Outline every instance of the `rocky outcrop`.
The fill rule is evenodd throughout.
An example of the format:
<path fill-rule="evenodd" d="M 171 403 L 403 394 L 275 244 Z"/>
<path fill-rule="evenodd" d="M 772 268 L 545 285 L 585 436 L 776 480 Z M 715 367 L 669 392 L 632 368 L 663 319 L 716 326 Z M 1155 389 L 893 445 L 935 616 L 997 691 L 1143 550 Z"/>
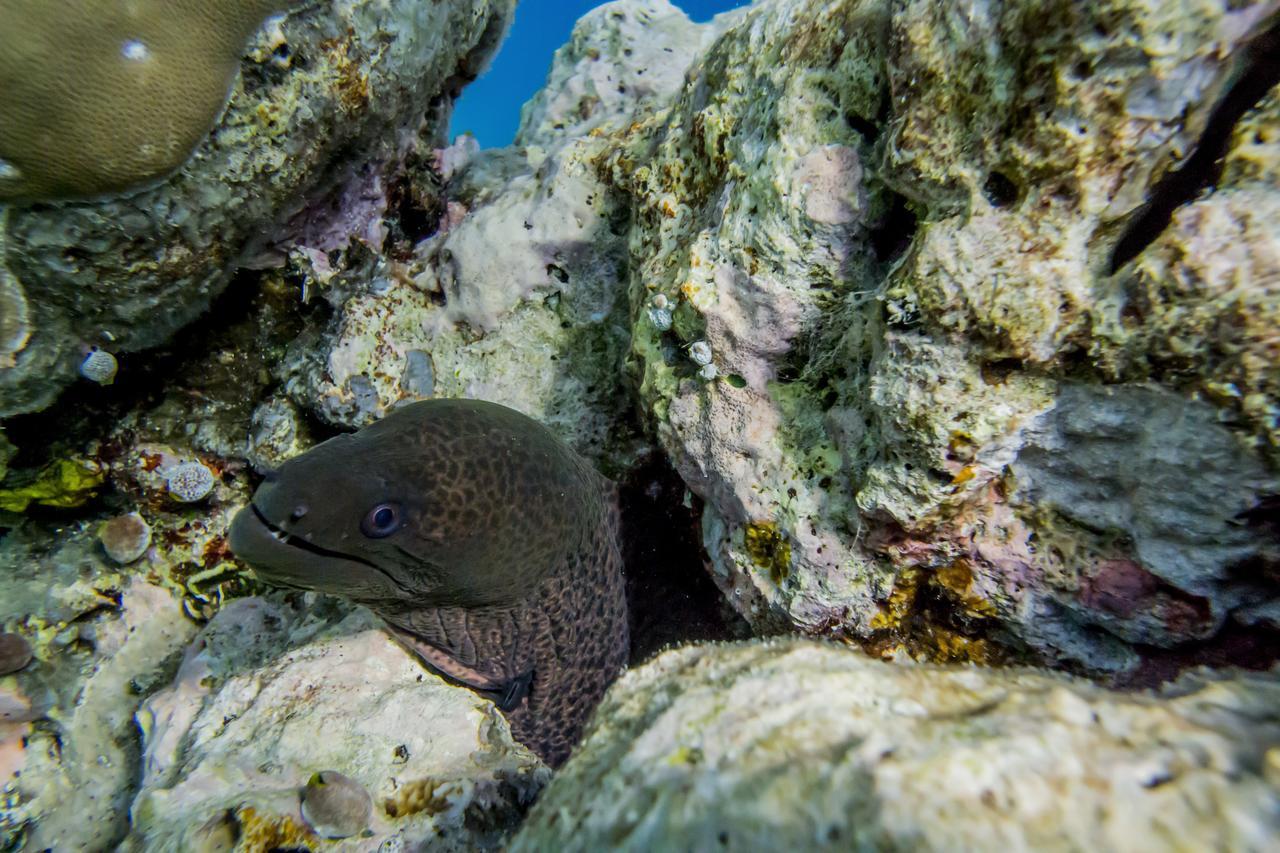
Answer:
<path fill-rule="evenodd" d="M 705 499 L 704 540 L 723 591 L 759 629 L 839 634 L 929 657 L 989 660 L 1011 651 L 1111 672 L 1139 667 L 1138 643 L 1167 647 L 1209 638 L 1276 597 L 1274 529 L 1261 519 L 1279 489 L 1275 328 L 1280 297 L 1275 182 L 1274 96 L 1255 103 L 1268 84 L 1271 3 L 1197 5 L 1195 12 L 1120 2 L 1087 9 L 1078 5 L 774 1 L 753 6 L 693 60 L 680 93 L 615 135 L 601 166 L 630 199 L 631 364 L 651 426 L 689 486 Z M 1211 168 L 1214 152 L 1226 150 L 1221 175 Z"/>
<path fill-rule="evenodd" d="M 533 754 L 513 743 L 505 721 L 491 703 L 424 672 L 419 662 L 373 625 L 371 616 L 362 610 L 332 626 L 262 599 L 238 599 L 218 613 L 188 650 L 172 686 L 148 696 L 137 716 L 145 740 L 142 787 L 133 804 L 126 850 L 192 850 L 225 831 L 249 849 L 321 843 L 301 806 L 300 793 L 315 772 L 336 771 L 367 790 L 374 800 L 370 823 L 337 849 L 374 851 L 393 843 L 403 849 L 482 849 L 494 844 L 521 816 L 550 773 Z"/>
<path fill-rule="evenodd" d="M 405 257 L 334 270 L 325 259 L 308 259 L 301 268 L 317 292 L 326 292 L 338 311 L 328 330 L 298 340 L 281 371 L 289 396 L 345 428 L 367 424 L 401 401 L 434 396 L 483 398 L 503 403 L 547 423 L 578 450 L 616 470 L 625 467 L 634 446 L 624 425 L 630 401 L 618 383 L 629 335 L 625 291 L 630 204 L 601 178 L 599 164 L 614 143 L 605 130 L 624 128 L 632 117 L 661 106 L 680 89 L 685 67 L 728 19 L 700 27 L 665 0 L 605 4 L 582 18 L 569 44 L 557 52 L 544 89 L 526 106 L 514 148 L 480 151 L 468 136 L 436 155 L 432 168 L 443 202 L 427 233 Z"/>
<path fill-rule="evenodd" d="M 202 314 L 239 266 L 275 262 L 281 252 L 298 245 L 322 253 L 343 248 L 358 226 L 341 217 L 357 217 L 365 226 L 376 226 L 387 206 L 388 185 L 421 132 L 429 141 L 442 133 L 449 102 L 495 50 L 513 10 L 513 0 L 435 3 L 350 1 L 331 4 L 304 4 L 268 24 L 250 44 L 225 112 L 183 166 L 157 186 L 95 201 L 0 208 L 0 386 L 0 417 L 42 409 L 73 378 L 88 346 L 123 353 L 157 345 Z M 361 236 L 378 247 L 381 237 L 375 227 Z"/>
<path fill-rule="evenodd" d="M 1108 692 L 1087 683 L 1041 672 L 885 663 L 834 645 L 790 640 L 690 647 L 666 653 L 619 680 L 601 707 L 583 745 L 547 788 L 509 850 L 869 849 L 984 850 L 1187 848 L 1263 849 L 1280 829 L 1280 680 L 1272 676 L 1187 677 L 1158 695 Z"/>

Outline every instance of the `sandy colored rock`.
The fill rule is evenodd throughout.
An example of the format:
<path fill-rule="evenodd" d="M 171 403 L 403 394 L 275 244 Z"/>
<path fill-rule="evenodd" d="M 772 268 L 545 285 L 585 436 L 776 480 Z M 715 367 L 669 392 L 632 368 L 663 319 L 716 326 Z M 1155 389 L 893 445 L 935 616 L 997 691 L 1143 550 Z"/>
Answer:
<path fill-rule="evenodd" d="M 821 850 L 1266 849 L 1280 830 L 1280 780 L 1269 767 L 1280 752 L 1280 682 L 1275 675 L 1189 676 L 1160 694 L 1119 693 L 1046 672 L 884 663 L 839 646 L 789 640 L 689 647 L 665 653 L 616 683 L 581 748 L 549 785 L 509 850 Z"/>
<path fill-rule="evenodd" d="M 461 850 L 489 846 L 514 824 L 550 774 L 534 755 L 513 743 L 504 720 L 491 704 L 432 675 L 374 625 L 368 611 L 358 611 L 335 625 L 323 626 L 271 603 L 250 597 L 225 607 L 191 646 L 171 687 L 148 697 L 137 717 L 145 738 L 143 785 L 132 807 L 133 831 L 125 843 L 126 850 L 183 850 L 209 832 L 209 822 L 224 814 L 234 814 L 242 833 L 275 833 L 318 844 L 302 812 L 304 789 L 319 771 L 338 771 L 373 795 L 371 834 L 352 838 L 335 849 L 373 851 L 385 842 Z"/>
<path fill-rule="evenodd" d="M 582 453 L 598 458 L 618 446 L 627 400 L 617 384 L 626 347 L 626 203 L 601 182 L 596 165 L 610 143 L 590 131 L 623 126 L 634 116 L 675 93 L 696 47 L 711 40 L 716 28 L 697 25 L 665 0 L 604 4 L 576 24 L 572 42 L 556 54 L 545 89 L 526 106 L 516 147 L 478 151 L 469 136 L 436 153 L 434 170 L 444 182 L 444 205 L 435 232 L 415 245 L 411 258 L 340 271 L 311 256 L 301 269 L 339 308 L 334 325 L 320 335 L 303 338 L 292 349 L 283 371 L 287 392 L 331 422 L 345 426 L 366 425 L 402 401 L 434 396 L 486 398 L 513 407 L 546 423 Z"/>
<path fill-rule="evenodd" d="M 33 849 L 111 849 L 128 829 L 128 809 L 136 782 L 137 743 L 133 715 L 141 699 L 139 692 L 188 641 L 196 629 L 167 590 L 136 579 L 119 590 L 118 613 L 111 610 L 112 602 L 99 594 L 96 604 L 77 624 L 61 627 L 40 620 L 39 642 L 45 646 L 38 670 L 16 676 L 27 691 L 40 699 L 42 715 L 48 719 L 22 739 L 22 757 L 6 756 L 21 767 L 21 775 L 6 785 L 6 797 L 0 804 L 0 840 L 20 847 L 23 841 Z M 54 595 L 71 598 L 71 588 Z M 40 613 L 45 609 L 37 606 L 23 614 Z M 9 599 L 13 589 L 7 586 L 5 598 Z"/>
<path fill-rule="evenodd" d="M 1264 79 L 1274 2 L 1149 5 L 1118 0 L 1100 6 L 1008 2 L 979 8 L 966 3 L 770 0 L 752 5 L 695 55 L 679 93 L 634 116 L 598 159 L 611 188 L 631 197 L 628 276 L 632 326 L 630 366 L 652 429 L 692 490 L 705 500 L 702 535 L 722 591 L 757 628 L 856 637 L 878 652 L 947 660 L 1041 659 L 1115 672 L 1141 669 L 1144 644 L 1166 647 L 1211 640 L 1278 597 L 1266 503 L 1280 488 L 1275 427 L 1280 254 L 1276 216 L 1275 95 L 1241 105 L 1234 127 L 1212 117 L 1218 104 L 1238 102 L 1243 81 Z M 1187 180 L 1195 181 L 1163 230 L 1148 214 L 1147 198 L 1165 203 Z M 1194 152 L 1221 142 L 1226 154 L 1220 178 Z"/>

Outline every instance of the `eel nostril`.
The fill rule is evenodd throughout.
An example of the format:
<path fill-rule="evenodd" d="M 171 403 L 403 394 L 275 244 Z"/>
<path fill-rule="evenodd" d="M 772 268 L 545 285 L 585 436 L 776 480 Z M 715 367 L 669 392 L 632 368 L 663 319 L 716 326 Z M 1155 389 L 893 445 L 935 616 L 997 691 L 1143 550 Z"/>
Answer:
<path fill-rule="evenodd" d="M 300 520 L 308 513 L 309 509 L 306 504 L 298 504 L 293 510 L 291 514 L 291 520 L 295 522 Z"/>

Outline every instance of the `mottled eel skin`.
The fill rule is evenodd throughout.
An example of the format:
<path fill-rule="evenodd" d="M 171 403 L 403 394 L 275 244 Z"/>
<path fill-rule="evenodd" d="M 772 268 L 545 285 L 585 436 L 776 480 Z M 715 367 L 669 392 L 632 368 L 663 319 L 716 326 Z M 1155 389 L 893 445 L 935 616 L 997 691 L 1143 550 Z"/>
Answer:
<path fill-rule="evenodd" d="M 268 583 L 341 595 L 370 607 L 385 620 L 401 642 L 435 671 L 494 700 L 506 715 L 515 736 L 555 767 L 565 760 L 605 690 L 626 664 L 629 644 L 615 486 L 538 422 L 501 405 L 472 400 L 430 400 L 404 406 L 356 434 L 338 436 L 289 461 L 269 476 L 231 525 L 230 547 Z"/>

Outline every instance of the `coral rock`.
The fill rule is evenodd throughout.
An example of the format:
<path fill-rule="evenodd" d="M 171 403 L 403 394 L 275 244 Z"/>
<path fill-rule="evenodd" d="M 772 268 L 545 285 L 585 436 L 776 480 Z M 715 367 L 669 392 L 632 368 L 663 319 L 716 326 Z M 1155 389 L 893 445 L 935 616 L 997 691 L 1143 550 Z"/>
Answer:
<path fill-rule="evenodd" d="M 224 104 L 246 42 L 268 13 L 288 4 L 282 0 L 235 0 L 217 3 L 149 0 L 127 3 L 75 0 L 52 7 L 39 0 L 3 0 L 0 4 L 0 115 L 0 162 L 8 167 L 0 172 L 0 202 L 24 198 L 88 197 L 156 180 L 179 166 L 207 133 Z"/>
<path fill-rule="evenodd" d="M 362 0 L 294 5 L 279 23 L 244 43 L 251 14 L 276 5 L 267 1 L 109 3 L 82 1 L 59 4 L 59 14 L 31 13 L 46 3 L 6 0 L 0 56 L 23 57 L 7 40 L 24 37 L 8 25 L 19 6 L 29 26 L 56 34 L 55 52 L 0 75 L 0 99 L 36 83 L 32 62 L 67 71 L 90 112 L 91 136 L 110 126 L 105 145 L 132 140 L 134 110 L 160 109 L 150 98 L 132 98 L 121 116 L 110 115 L 111 103 L 94 100 L 95 84 L 113 79 L 77 73 L 115 37 L 130 39 L 128 30 L 95 27 L 85 14 L 72 33 L 58 25 L 67 16 L 91 8 L 161 10 L 170 26 L 154 38 L 170 74 L 156 75 L 156 85 L 201 86 L 207 94 L 197 99 L 169 93 L 189 120 L 147 161 L 164 170 L 185 159 L 181 167 L 157 184 L 93 200 L 42 204 L 15 202 L 0 217 L 0 268 L 14 278 L 0 282 L 0 308 L 9 309 L 19 288 L 28 311 L 25 323 L 1 319 L 0 358 L 14 365 L 0 368 L 0 417 L 43 409 L 75 377 L 83 345 L 109 345 L 117 355 L 158 345 L 202 314 L 242 264 L 275 264 L 328 228 L 349 231 L 350 206 L 358 205 L 360 223 L 379 222 L 387 192 L 364 192 L 399 167 L 421 132 L 430 145 L 441 132 L 459 80 L 476 75 L 505 32 L 514 0 Z M 227 84 L 228 56 L 240 66 L 226 108 L 209 129 Z M 75 142 L 69 146 L 100 163 L 100 145 Z M 187 39 L 196 47 L 171 64 L 166 52 Z M 203 140 L 186 156 L 195 124 Z M 39 120 L 48 119 L 48 105 L 41 102 Z M 351 152 L 360 152 L 361 162 L 347 162 Z"/>
<path fill-rule="evenodd" d="M 668 652 L 624 676 L 605 699 L 583 744 L 546 789 L 509 850 L 856 850 L 1213 849 L 1265 849 L 1280 831 L 1280 780 L 1271 768 L 1280 749 L 1280 679 L 1276 674 L 1186 678 L 1162 694 L 1113 693 L 1081 681 L 1037 671 L 885 663 L 833 645 L 791 640 L 691 647 Z"/>
<path fill-rule="evenodd" d="M 149 697 L 137 716 L 145 738 L 144 779 L 132 809 L 133 829 L 125 850 L 180 849 L 216 817 L 234 811 L 241 830 L 275 840 L 262 849 L 300 843 L 311 834 L 308 823 L 322 836 L 334 828 L 353 832 L 356 821 L 324 813 L 314 785 L 298 788 L 319 767 L 333 767 L 378 804 L 368 818 L 367 850 L 397 836 L 414 845 L 448 832 L 462 850 L 489 843 L 508 832 L 550 773 L 533 754 L 513 742 L 504 720 L 491 704 L 426 672 L 410 654 L 373 626 L 368 611 L 358 611 L 330 626 L 261 599 L 245 598 L 224 606 L 189 650 L 172 686 Z M 413 813 L 387 806 L 401 791 L 424 781 L 440 794 L 440 807 Z"/>
<path fill-rule="evenodd" d="M 1274 3 L 1201 2 L 1189 10 L 1120 0 L 1096 8 L 1079 4 L 766 0 L 724 22 L 717 38 L 695 49 L 681 89 L 617 125 L 592 130 L 607 143 L 598 161 L 610 190 L 630 198 L 631 368 L 654 433 L 691 489 L 704 500 L 703 537 L 719 586 L 756 628 L 856 637 L 886 654 L 985 659 L 1005 653 L 1116 672 L 1134 672 L 1150 647 L 1211 640 L 1280 596 L 1265 506 L 1280 491 L 1276 331 L 1280 278 L 1274 90 Z M 1210 165 L 1223 152 L 1221 177 Z"/>

